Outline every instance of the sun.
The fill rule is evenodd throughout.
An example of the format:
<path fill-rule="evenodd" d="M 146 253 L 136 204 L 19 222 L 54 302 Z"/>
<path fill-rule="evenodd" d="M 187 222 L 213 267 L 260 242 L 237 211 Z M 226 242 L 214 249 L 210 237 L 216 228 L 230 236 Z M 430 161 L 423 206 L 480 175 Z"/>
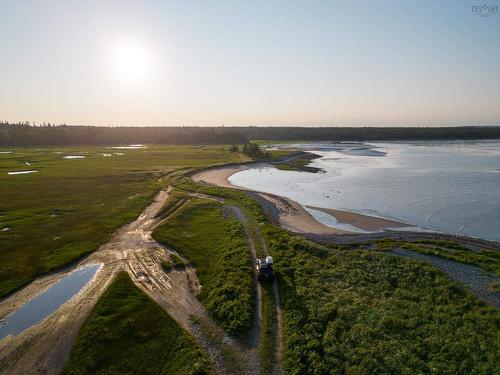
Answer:
<path fill-rule="evenodd" d="M 143 82 L 150 77 L 152 68 L 152 58 L 148 49 L 145 45 L 135 41 L 123 41 L 114 45 L 113 56 L 113 68 L 118 78 L 121 80 L 134 83 L 138 83 Z"/>

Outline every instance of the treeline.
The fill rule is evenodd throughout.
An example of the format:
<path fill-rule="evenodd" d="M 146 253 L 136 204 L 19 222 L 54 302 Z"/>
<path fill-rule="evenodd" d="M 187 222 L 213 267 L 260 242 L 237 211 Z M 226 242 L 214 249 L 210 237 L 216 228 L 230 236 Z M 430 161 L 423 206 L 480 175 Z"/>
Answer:
<path fill-rule="evenodd" d="M 253 159 L 257 160 L 266 159 L 271 157 L 271 155 L 268 151 L 264 151 L 259 147 L 257 143 L 247 143 L 249 144 L 244 144 L 241 148 L 241 153 L 250 157 Z M 228 151 L 236 153 L 240 152 L 240 149 L 238 145 L 233 145 L 229 147 Z"/>
<path fill-rule="evenodd" d="M 413 127 L 409 128 L 403 127 L 325 127 L 317 128 L 295 127 L 251 127 L 235 128 L 245 134 L 248 139 L 255 140 L 295 140 L 318 141 L 352 141 L 407 140 L 426 140 L 439 139 L 443 140 L 464 139 L 485 139 L 500 138 L 500 126 L 486 126 L 476 127 L 468 126 L 466 127 Z"/>
<path fill-rule="evenodd" d="M 234 129 L 219 127 L 112 127 L 51 125 L 41 126 L 32 126 L 25 123 L 14 124 L 0 123 L 0 146 L 48 146 L 101 145 L 146 144 L 241 144 L 247 143 L 247 138 L 243 133 Z"/>
<path fill-rule="evenodd" d="M 354 127 L 324 127 L 320 128 L 298 127 L 114 127 L 53 125 L 47 124 L 37 126 L 31 125 L 27 122 L 12 124 L 5 122 L 0 122 L 0 146 L 50 146 L 73 145 L 111 145 L 145 143 L 143 144 L 246 144 L 250 140 L 259 140 L 282 141 L 288 140 L 319 141 L 379 141 L 402 140 L 416 140 L 491 139 L 500 138 L 500 126 L 431 128 L 371 127 L 358 128 Z"/>

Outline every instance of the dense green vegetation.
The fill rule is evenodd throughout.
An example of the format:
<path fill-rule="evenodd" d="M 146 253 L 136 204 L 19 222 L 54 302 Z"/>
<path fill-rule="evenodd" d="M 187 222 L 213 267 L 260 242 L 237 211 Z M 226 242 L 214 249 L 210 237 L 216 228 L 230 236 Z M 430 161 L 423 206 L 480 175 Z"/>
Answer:
<path fill-rule="evenodd" d="M 38 126 L 30 126 L 28 122 L 14 124 L 0 123 L 0 146 L 44 146 L 109 145 L 143 143 L 170 144 L 246 144 L 249 140 L 296 141 L 357 141 L 402 140 L 459 139 L 463 140 L 476 139 L 500 138 L 500 126 L 472 127 L 358 127 L 203 127 L 134 127 L 72 126 L 43 124 Z"/>
<path fill-rule="evenodd" d="M 149 127 L 145 126 L 133 127 L 73 126 L 44 124 L 37 126 L 32 126 L 28 123 L 11 124 L 7 123 L 0 123 L 0 146 L 43 146 L 112 145 L 135 144 L 141 143 L 146 144 L 218 144 L 247 143 L 245 135 L 235 129 L 219 127 Z"/>
<path fill-rule="evenodd" d="M 0 298 L 31 281 L 40 274 L 56 269 L 93 251 L 106 242 L 116 229 L 136 218 L 164 183 L 157 180 L 177 168 L 194 167 L 239 160 L 238 155 L 229 152 L 222 146 L 150 146 L 144 149 L 76 148 L 19 148 L 9 149 L 12 153 L 0 155 L 0 249 Z M 38 173 L 23 175 L 7 175 L 9 171 L 36 169 Z M 62 159 L 66 155 L 83 155 L 86 159 Z"/>
<path fill-rule="evenodd" d="M 400 373 L 491 374 L 500 372 L 499 351 L 500 315 L 498 311 L 481 303 L 472 295 L 464 291 L 430 265 L 378 252 L 359 250 L 329 250 L 291 236 L 276 228 L 267 225 L 266 233 L 278 273 L 282 307 L 284 316 L 286 345 L 286 372 L 292 374 L 343 374 Z"/>
<path fill-rule="evenodd" d="M 166 374 L 208 374 L 213 372 L 208 358 L 192 337 L 186 332 L 159 306 L 133 284 L 127 273 L 121 272 L 116 278 L 98 302 L 89 318 L 80 331 L 68 362 L 64 370 L 64 374 Z"/>
<path fill-rule="evenodd" d="M 190 261 L 196 269 L 202 287 L 202 291 L 199 297 L 213 317 L 232 335 L 241 334 L 251 326 L 254 308 L 252 284 L 252 266 L 251 259 L 244 236 L 242 226 L 236 219 L 223 216 L 220 203 L 203 199 L 193 199 L 184 209 L 170 217 L 168 221 L 153 232 L 153 237 L 158 241 L 174 249 Z"/>
<path fill-rule="evenodd" d="M 242 145 L 242 152 L 243 154 L 248 156 L 253 159 L 258 160 L 265 159 L 269 159 L 271 156 L 271 154 L 267 152 L 261 150 L 261 149 L 257 143 L 251 143 L 247 144 Z"/>
<path fill-rule="evenodd" d="M 302 141 L 369 141 L 392 140 L 431 140 L 435 139 L 450 140 L 456 139 L 461 140 L 475 139 L 500 138 L 500 126 L 478 127 L 468 127 L 463 127 L 313 127 L 252 127 L 232 128 L 240 131 L 250 140 L 262 140 L 285 141 L 289 140 Z"/>
<path fill-rule="evenodd" d="M 319 156 L 311 154 L 305 154 L 304 156 L 282 163 L 274 165 L 276 168 L 281 170 L 298 171 L 313 173 L 316 173 L 322 171 L 321 168 L 313 167 L 309 166 L 312 160 L 319 157 Z"/>
<path fill-rule="evenodd" d="M 482 249 L 475 250 L 469 248 L 454 241 L 446 240 L 423 240 L 412 242 L 384 239 L 376 243 L 378 249 L 385 250 L 390 250 L 396 248 L 400 248 L 425 254 L 437 256 L 466 264 L 474 265 L 488 271 L 493 272 L 500 276 L 500 252 L 492 250 Z"/>
<path fill-rule="evenodd" d="M 274 341 L 276 337 L 277 322 L 275 320 L 276 305 L 274 299 L 272 287 L 272 283 L 262 283 L 262 318 L 261 325 L 259 354 L 260 356 L 261 374 L 267 374 L 271 375 L 276 365 L 276 360 L 275 356 L 276 350 L 276 342 Z"/>

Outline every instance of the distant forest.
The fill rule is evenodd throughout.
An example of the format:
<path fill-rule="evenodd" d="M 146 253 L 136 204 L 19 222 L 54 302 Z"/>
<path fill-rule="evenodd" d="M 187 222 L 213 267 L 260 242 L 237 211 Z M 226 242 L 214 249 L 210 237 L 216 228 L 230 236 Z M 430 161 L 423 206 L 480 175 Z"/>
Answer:
<path fill-rule="evenodd" d="M 32 146 L 99 145 L 151 144 L 242 144 L 247 143 L 247 138 L 243 133 L 229 128 L 209 127 L 112 127 L 51 125 L 33 126 L 26 123 L 16 124 L 0 123 L 0 146 Z"/>
<path fill-rule="evenodd" d="M 370 141 L 411 140 L 496 139 L 500 138 L 500 126 L 474 127 L 405 128 L 399 127 L 323 127 L 319 128 L 299 127 L 114 127 L 54 125 L 46 124 L 35 126 L 28 123 L 14 123 L 0 122 L 0 146 L 53 146 L 76 145 L 104 145 L 143 144 L 244 144 L 251 140 L 284 141 L 288 140 L 321 141 Z"/>

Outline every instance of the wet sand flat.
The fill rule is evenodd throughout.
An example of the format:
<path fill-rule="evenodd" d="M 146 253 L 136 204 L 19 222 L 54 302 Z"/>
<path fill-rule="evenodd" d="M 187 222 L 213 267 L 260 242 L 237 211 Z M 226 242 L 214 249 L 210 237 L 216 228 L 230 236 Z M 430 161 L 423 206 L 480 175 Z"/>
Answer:
<path fill-rule="evenodd" d="M 339 224 L 349 224 L 360 229 L 368 231 L 377 231 L 390 228 L 397 228 L 408 227 L 412 225 L 388 219 L 371 216 L 342 210 L 327 208 L 312 206 L 306 206 L 306 207 L 329 214 L 335 218 Z"/>

